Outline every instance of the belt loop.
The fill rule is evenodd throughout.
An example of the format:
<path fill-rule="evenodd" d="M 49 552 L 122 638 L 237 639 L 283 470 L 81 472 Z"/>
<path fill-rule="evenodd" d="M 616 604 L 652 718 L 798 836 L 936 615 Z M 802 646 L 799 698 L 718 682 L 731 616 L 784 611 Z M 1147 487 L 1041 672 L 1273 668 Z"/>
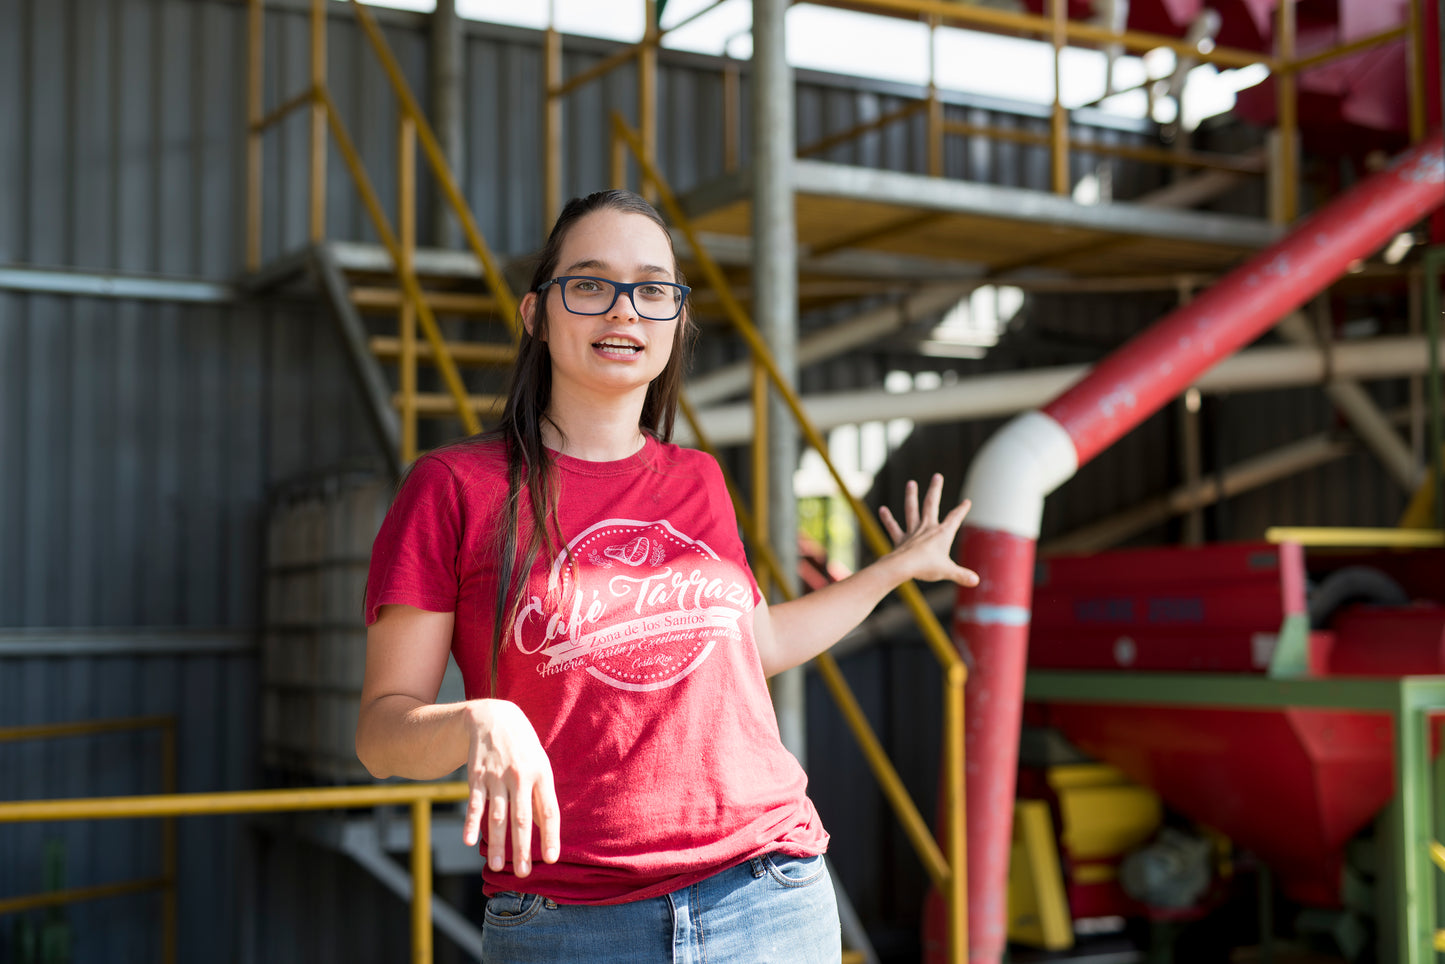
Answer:
<path fill-rule="evenodd" d="M 766 869 L 762 857 L 752 857 L 749 862 L 752 874 L 754 878 L 761 878 L 766 873 Z"/>

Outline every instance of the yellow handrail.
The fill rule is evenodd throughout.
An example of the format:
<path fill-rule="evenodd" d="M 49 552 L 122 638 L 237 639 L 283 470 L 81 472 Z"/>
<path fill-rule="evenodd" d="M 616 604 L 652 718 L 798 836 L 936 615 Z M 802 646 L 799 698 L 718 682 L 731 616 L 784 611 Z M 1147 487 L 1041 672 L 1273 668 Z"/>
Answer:
<path fill-rule="evenodd" d="M 39 908 L 156 890 L 162 890 L 162 959 L 165 964 L 174 964 L 177 951 L 177 839 L 174 819 L 168 819 L 163 822 L 161 841 L 161 876 L 50 892 L 0 900 L 0 915 Z M 162 789 L 167 793 L 174 793 L 177 783 L 177 759 L 176 720 L 169 716 L 143 716 L 136 717 L 5 727 L 0 727 L 0 743 L 94 735 L 154 729 L 161 733 Z"/>
<path fill-rule="evenodd" d="M 412 964 L 428 964 L 432 959 L 431 911 L 430 804 L 465 800 L 470 790 L 465 782 L 411 783 L 364 786 L 219 792 L 80 799 L 64 799 L 0 803 L 0 824 L 57 820 L 143 818 L 323 810 L 405 804 L 411 807 L 413 893 L 411 898 Z M 173 946 L 168 960 L 174 960 Z"/>
<path fill-rule="evenodd" d="M 868 724 L 832 656 L 824 652 L 813 660 L 864 752 L 885 793 L 939 890 L 944 894 L 949 920 L 948 961 L 963 964 L 967 953 L 966 822 L 964 808 L 964 707 L 965 665 L 915 584 L 909 581 L 898 588 L 944 671 L 945 717 L 943 793 L 945 806 L 947 856 L 942 854 Z M 797 393 L 785 379 L 757 329 L 734 296 L 720 268 L 703 245 L 665 179 L 650 160 L 640 139 L 617 112 L 611 114 L 614 136 L 625 143 L 656 192 L 670 221 L 683 233 L 700 268 L 734 326 L 747 343 L 754 361 L 789 407 L 806 440 L 822 457 L 840 491 L 844 494 L 873 552 L 885 555 L 892 547 L 880 526 L 852 494 L 829 455 L 826 443 L 803 409 Z M 764 561 L 785 594 L 791 596 L 790 585 L 763 535 L 754 528 L 734 484 L 728 484 L 744 527 L 753 535 L 753 549 Z M 698 427 L 692 408 L 684 402 L 682 411 L 696 432 Z"/>
<path fill-rule="evenodd" d="M 1266 528 L 1265 540 L 1273 543 L 1292 542 L 1305 546 L 1328 547 L 1400 548 L 1422 548 L 1445 547 L 1445 533 L 1440 530 L 1419 529 L 1350 527 L 1297 527 L 1278 526 Z"/>

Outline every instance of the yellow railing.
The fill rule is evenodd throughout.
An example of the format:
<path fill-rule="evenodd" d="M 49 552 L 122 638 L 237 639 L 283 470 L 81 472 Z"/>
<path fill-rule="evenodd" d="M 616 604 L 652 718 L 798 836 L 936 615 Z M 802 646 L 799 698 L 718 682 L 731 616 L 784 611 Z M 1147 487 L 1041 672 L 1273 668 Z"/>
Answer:
<path fill-rule="evenodd" d="M 173 964 L 176 958 L 177 906 L 176 884 L 177 842 L 174 818 L 163 822 L 161 838 L 161 876 L 44 892 L 0 900 L 0 916 L 34 909 L 159 890 L 162 894 L 162 962 Z M 126 718 L 0 728 L 0 743 L 99 735 L 159 729 L 161 735 L 162 789 L 167 794 L 174 794 L 177 783 L 176 721 L 168 715 Z M 0 803 L 0 808 L 26 805 Z"/>
<path fill-rule="evenodd" d="M 33 801 L 0 803 L 0 823 L 70 820 L 136 818 L 172 818 L 186 816 L 309 811 L 392 805 L 410 805 L 412 844 L 410 867 L 413 887 L 410 909 L 412 943 L 411 964 L 429 964 L 433 956 L 432 919 L 431 804 L 464 800 L 470 791 L 464 782 L 411 783 L 368 786 L 249 791 Z M 168 961 L 174 960 L 174 941 L 170 940 Z M 169 927 L 174 930 L 172 906 Z"/>
<path fill-rule="evenodd" d="M 395 94 L 402 114 L 398 129 L 399 213 L 400 234 L 394 231 L 327 87 L 325 50 L 327 0 L 311 0 L 311 87 L 263 115 L 263 0 L 249 0 L 246 267 L 253 272 L 261 267 L 262 155 L 262 134 L 296 109 L 310 106 L 310 241 L 320 243 L 325 237 L 326 133 L 328 127 L 375 230 L 390 255 L 404 297 L 399 322 L 399 367 L 402 463 L 409 463 L 417 455 L 417 351 L 415 326 L 419 324 L 431 350 L 430 355 L 468 435 L 480 431 L 476 400 L 470 397 L 415 270 L 415 149 L 418 141 L 445 199 L 457 218 L 497 303 L 497 311 L 515 332 L 518 306 L 497 260 L 483 238 L 430 125 L 418 105 L 372 14 L 357 0 L 350 2 L 356 18 Z"/>
<path fill-rule="evenodd" d="M 909 581 L 898 589 L 944 672 L 943 806 L 945 811 L 944 844 L 937 843 L 857 702 L 832 655 L 824 653 L 813 661 L 864 753 L 870 767 L 931 878 L 944 897 L 950 923 L 948 961 L 962 964 L 967 958 L 967 902 L 964 731 L 964 690 L 967 668 L 916 585 Z M 640 136 L 615 112 L 611 116 L 613 136 L 627 147 L 655 191 L 668 218 L 683 234 L 704 277 L 717 296 L 728 319 L 747 344 L 757 369 L 785 402 L 807 441 L 822 457 L 840 492 L 845 495 L 871 551 L 881 556 L 893 548 L 879 524 L 851 492 L 829 455 L 828 445 L 803 408 L 799 395 L 783 376 L 762 337 L 731 290 L 724 273 L 706 249 L 664 177 L 648 157 Z M 793 598 L 792 579 L 783 571 L 758 520 L 750 513 L 730 477 L 727 484 L 750 544 L 773 582 L 787 598 Z M 713 452 L 691 408 L 684 399 L 681 409 L 703 448 Z"/>
<path fill-rule="evenodd" d="M 1387 548 L 1400 549 L 1445 547 L 1445 531 L 1425 529 L 1346 527 L 1296 527 L 1278 526 L 1266 528 L 1265 539 L 1271 543 L 1290 542 L 1305 546 L 1343 548 Z"/>

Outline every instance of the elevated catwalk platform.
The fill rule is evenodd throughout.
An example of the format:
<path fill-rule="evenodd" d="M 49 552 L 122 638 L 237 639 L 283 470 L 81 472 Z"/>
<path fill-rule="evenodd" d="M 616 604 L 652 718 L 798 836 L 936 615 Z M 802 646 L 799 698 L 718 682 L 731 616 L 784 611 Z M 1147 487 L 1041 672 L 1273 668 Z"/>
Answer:
<path fill-rule="evenodd" d="M 1036 190 L 961 181 L 800 159 L 793 171 L 801 280 L 845 266 L 854 278 L 891 276 L 894 281 L 1020 275 L 1090 278 L 1155 274 L 1214 272 L 1230 266 L 1279 237 L 1280 228 L 1260 219 L 1120 202 L 1088 205 Z M 709 237 L 747 239 L 751 229 L 751 174 L 745 170 L 699 186 L 680 200 L 696 228 Z"/>

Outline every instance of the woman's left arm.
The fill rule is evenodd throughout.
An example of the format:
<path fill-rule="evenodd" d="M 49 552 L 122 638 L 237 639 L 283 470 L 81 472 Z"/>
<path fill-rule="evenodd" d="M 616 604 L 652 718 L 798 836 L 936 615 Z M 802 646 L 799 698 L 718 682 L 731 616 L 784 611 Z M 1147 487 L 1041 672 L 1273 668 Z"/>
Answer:
<path fill-rule="evenodd" d="M 771 676 L 804 663 L 827 649 L 858 625 L 889 592 L 907 580 L 935 581 L 947 579 L 968 587 L 979 584 L 977 574 L 952 562 L 952 545 L 970 504 L 966 500 L 940 519 L 939 511 L 943 485 L 942 475 L 934 474 L 920 508 L 916 483 L 910 480 L 906 487 L 903 528 L 885 506 L 879 509 L 880 520 L 896 546 L 891 552 L 845 579 L 776 606 L 760 604 L 754 614 L 754 635 L 765 675 Z"/>

